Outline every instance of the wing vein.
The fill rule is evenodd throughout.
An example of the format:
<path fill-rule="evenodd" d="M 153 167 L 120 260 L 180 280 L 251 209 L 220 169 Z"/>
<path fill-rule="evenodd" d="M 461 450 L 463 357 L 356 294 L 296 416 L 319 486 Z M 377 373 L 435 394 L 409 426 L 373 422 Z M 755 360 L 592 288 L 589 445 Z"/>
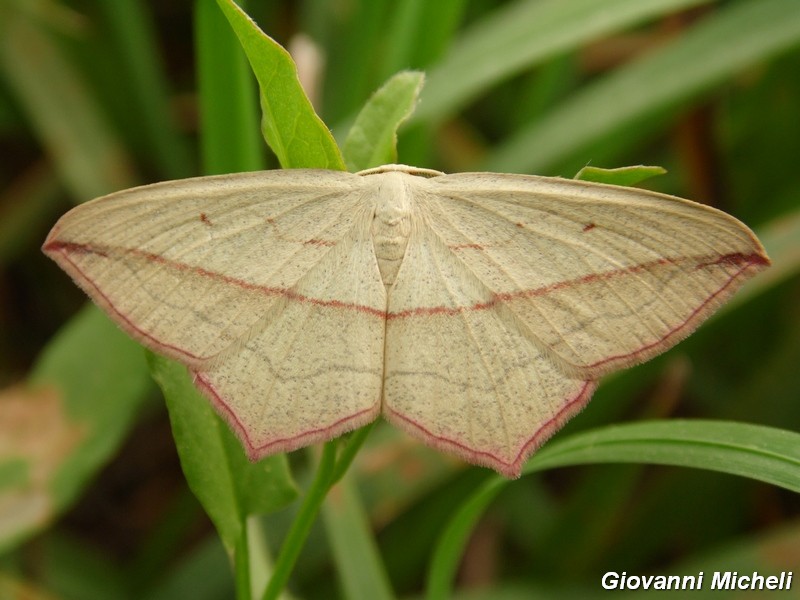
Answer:
<path fill-rule="evenodd" d="M 464 324 L 467 333 L 472 343 L 472 348 L 477 350 L 481 363 L 492 386 L 492 399 L 497 407 L 498 413 L 500 417 L 507 446 L 511 444 L 511 436 L 502 406 L 497 401 L 497 396 L 499 384 L 495 378 L 484 351 L 483 344 L 479 343 L 474 330 L 467 316 L 469 313 L 460 310 L 457 314 Z M 445 277 L 436 252 L 432 252 L 432 257 L 437 270 L 451 300 L 455 299 L 456 295 L 447 277 Z M 470 402 L 468 408 L 470 416 L 468 420 L 470 427 L 470 433 L 474 436 L 473 424 L 474 418 L 473 402 Z M 468 388 L 471 398 L 474 393 L 472 389 Z M 446 245 L 442 244 L 441 248 L 449 251 Z M 504 380 L 502 385 L 507 387 L 507 380 Z"/>

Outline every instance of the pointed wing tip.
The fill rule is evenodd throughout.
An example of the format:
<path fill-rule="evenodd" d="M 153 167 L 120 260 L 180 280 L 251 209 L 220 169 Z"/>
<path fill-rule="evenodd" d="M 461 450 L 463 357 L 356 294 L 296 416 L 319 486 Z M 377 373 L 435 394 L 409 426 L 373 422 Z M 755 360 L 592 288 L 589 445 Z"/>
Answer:
<path fill-rule="evenodd" d="M 713 265 L 726 265 L 738 268 L 721 287 L 707 297 L 686 319 L 671 330 L 663 337 L 650 344 L 628 353 L 608 357 L 591 365 L 571 365 L 578 372 L 583 372 L 593 377 L 598 378 L 615 371 L 628 368 L 647 361 L 675 346 L 693 333 L 737 292 L 745 282 L 772 265 L 771 261 L 763 249 L 756 248 L 752 253 L 746 254 L 741 252 L 724 255 L 713 261 L 699 264 L 696 268 L 701 268 Z"/>
<path fill-rule="evenodd" d="M 41 247 L 41 251 L 46 255 L 61 265 L 60 257 L 68 253 L 76 245 L 60 240 L 59 237 L 58 224 L 56 224 L 48 234 Z"/>
<path fill-rule="evenodd" d="M 772 263 L 765 250 L 760 245 L 752 252 L 748 254 L 742 253 L 734 253 L 721 256 L 717 263 L 725 263 L 746 268 L 754 267 L 756 271 L 760 271 L 769 267 Z"/>
<path fill-rule="evenodd" d="M 766 252 L 762 252 L 754 255 L 753 263 L 761 266 L 764 268 L 770 267 L 772 263 Z"/>
<path fill-rule="evenodd" d="M 179 347 L 167 345 L 138 328 L 127 316 L 117 309 L 113 302 L 107 297 L 91 277 L 71 258 L 86 254 L 96 254 L 105 255 L 103 250 L 95 248 L 88 244 L 64 241 L 57 239 L 54 228 L 42 246 L 43 253 L 56 262 L 59 267 L 70 276 L 77 285 L 87 294 L 94 304 L 104 311 L 122 330 L 140 344 L 157 353 L 192 367 L 198 368 L 212 360 L 213 356 L 197 356 Z"/>
<path fill-rule="evenodd" d="M 49 232 L 47 237 L 44 241 L 41 247 L 41 251 L 46 255 L 52 258 L 52 255 L 58 252 L 58 248 L 60 244 L 55 240 L 54 229 Z"/>

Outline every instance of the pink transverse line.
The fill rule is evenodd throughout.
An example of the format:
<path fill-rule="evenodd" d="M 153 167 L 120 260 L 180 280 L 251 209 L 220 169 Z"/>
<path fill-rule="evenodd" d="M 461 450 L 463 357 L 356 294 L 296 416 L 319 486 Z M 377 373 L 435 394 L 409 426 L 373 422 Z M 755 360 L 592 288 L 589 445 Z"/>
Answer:
<path fill-rule="evenodd" d="M 495 294 L 490 300 L 463 307 L 421 307 L 390 313 L 377 308 L 335 300 L 323 300 L 303 295 L 286 288 L 257 285 L 199 267 L 188 265 L 137 249 L 125 249 L 125 253 L 137 255 L 152 262 L 168 265 L 178 270 L 190 272 L 245 289 L 260 292 L 270 296 L 284 296 L 291 300 L 329 307 L 352 310 L 391 320 L 416 316 L 449 315 L 462 312 L 489 309 L 497 304 L 518 298 L 542 296 L 557 290 L 640 272 L 644 272 L 655 267 L 689 261 L 696 262 L 697 268 L 715 264 L 742 265 L 744 269 L 752 265 L 767 264 L 765 258 L 758 254 L 733 253 L 719 256 L 688 257 L 684 259 L 674 259 L 664 258 L 602 273 L 592 273 L 575 279 L 558 282 L 538 288 L 507 293 Z M 47 245 L 47 251 L 62 251 L 66 253 L 90 253 L 108 257 L 108 252 L 85 244 L 69 242 L 53 242 Z M 731 281 L 739 275 L 740 271 L 731 277 Z"/>

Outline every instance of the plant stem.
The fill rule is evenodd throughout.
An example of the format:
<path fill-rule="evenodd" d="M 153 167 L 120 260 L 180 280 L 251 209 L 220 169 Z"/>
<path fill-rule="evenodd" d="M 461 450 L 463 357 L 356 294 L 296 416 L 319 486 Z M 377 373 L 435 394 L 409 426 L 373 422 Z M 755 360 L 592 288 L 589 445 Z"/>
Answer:
<path fill-rule="evenodd" d="M 248 538 L 248 533 L 244 522 L 242 525 L 242 532 L 235 549 L 234 558 L 234 565 L 236 585 L 236 596 L 237 600 L 251 600 L 250 569 L 250 564 Z"/>
<path fill-rule="evenodd" d="M 258 597 L 268 581 L 273 569 L 273 561 L 270 555 L 260 517 L 252 514 L 247 517 L 246 524 L 248 539 L 250 592 L 250 598 Z"/>
<path fill-rule="evenodd" d="M 276 600 L 286 584 L 314 521 L 327 494 L 332 484 L 335 467 L 336 449 L 336 441 L 325 443 L 315 478 L 306 495 L 302 505 L 286 537 L 275 565 L 273 573 L 262 597 L 263 600 Z"/>
<path fill-rule="evenodd" d="M 351 433 L 350 437 L 340 452 L 331 480 L 331 486 L 338 482 L 344 475 L 373 427 L 375 422 L 373 422 Z"/>
<path fill-rule="evenodd" d="M 324 446 L 315 478 L 308 490 L 302 505 L 285 539 L 270 579 L 262 597 L 263 600 L 275 600 L 284 588 L 320 509 L 329 491 L 341 478 L 346 472 L 372 428 L 371 424 L 352 433 L 340 453 L 337 461 L 337 440 L 327 442 Z"/>

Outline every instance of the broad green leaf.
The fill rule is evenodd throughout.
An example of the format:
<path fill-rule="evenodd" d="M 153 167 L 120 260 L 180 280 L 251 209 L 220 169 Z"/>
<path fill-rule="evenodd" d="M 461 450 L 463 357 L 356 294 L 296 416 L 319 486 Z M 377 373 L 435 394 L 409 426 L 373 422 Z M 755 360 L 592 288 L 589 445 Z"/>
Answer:
<path fill-rule="evenodd" d="M 554 442 L 541 450 L 529 460 L 523 471 L 525 475 L 551 468 L 596 463 L 650 463 L 699 468 L 744 476 L 800 492 L 800 434 L 774 428 L 731 422 L 696 420 L 670 420 L 629 424 L 602 428 Z M 427 599 L 447 598 L 462 551 L 470 533 L 480 516 L 491 501 L 510 481 L 494 475 L 462 504 L 447 526 L 435 551 L 430 570 Z"/>
<path fill-rule="evenodd" d="M 149 386 L 144 358 L 140 346 L 129 339 L 94 306 L 88 306 L 58 333 L 40 357 L 26 385 L 4 390 L 0 396 L 0 474 L 0 504 L 3 508 L 0 523 L 0 548 L 7 548 L 49 524 L 79 496 L 91 479 L 116 451 L 133 423 Z"/>
<path fill-rule="evenodd" d="M 306 167 L 345 170 L 344 162 L 331 133 L 314 111 L 299 81 L 296 67 L 287 51 L 260 30 L 254 22 L 231 0 L 216 0 L 239 39 L 259 83 L 262 112 L 262 133 L 284 169 Z"/>
<path fill-rule="evenodd" d="M 360 112 L 350 130 L 343 147 L 343 151 L 348 169 L 352 172 L 397 162 L 397 129 L 413 112 L 420 91 L 424 82 L 424 74 L 420 72 L 406 71 L 397 74 L 384 84 L 370 99 Z"/>
<path fill-rule="evenodd" d="M 667 173 L 664 168 L 657 166 L 647 166 L 639 165 L 634 166 L 606 169 L 597 167 L 587 166 L 583 168 L 576 174 L 575 179 L 592 182 L 623 186 L 633 186 L 649 178 Z"/>
<path fill-rule="evenodd" d="M 717 85 L 737 72 L 800 44 L 800 4 L 794 0 L 759 0 L 729 4 L 713 13 L 672 42 L 609 74 L 562 103 L 541 120 L 532 124 L 495 149 L 483 166 L 488 171 L 543 172 L 590 144 L 611 136 L 625 126 L 665 110 L 674 109 L 683 102 Z M 426 91 L 434 84 L 432 75 Z M 421 106 L 425 106 L 425 94 Z"/>
<path fill-rule="evenodd" d="M 202 111 L 202 135 L 201 139 L 204 173 L 210 174 L 264 169 L 264 159 L 258 134 L 258 106 L 255 100 L 255 81 L 239 42 L 230 25 L 214 0 L 198 0 L 195 21 L 197 39 L 199 82 Z M 183 369 L 171 369 L 168 374 L 174 374 L 178 378 L 170 384 L 178 387 L 183 384 L 184 374 Z M 207 411 L 206 401 L 198 410 Z"/>
<path fill-rule="evenodd" d="M 487 89 L 527 68 L 559 54 L 615 32 L 675 11 L 710 2 L 709 0 L 559 0 L 519 0 L 497 10 L 489 17 L 480 21 L 452 44 L 444 58 L 430 70 L 420 106 L 412 121 L 434 121 L 447 116 Z"/>
<path fill-rule="evenodd" d="M 289 474 L 285 455 L 273 455 L 253 464 L 248 460 L 239 441 L 214 411 L 207 399 L 201 396 L 192 383 L 185 367 L 162 357 L 148 353 L 151 369 L 165 396 L 176 445 L 187 481 L 214 523 L 229 553 L 233 552 L 244 536 L 243 531 L 247 515 L 266 513 L 282 508 L 296 497 L 296 490 Z"/>
<path fill-rule="evenodd" d="M 208 400 L 200 395 L 192 384 L 184 367 L 161 357 L 148 355 L 154 376 L 164 392 L 183 471 L 190 487 L 212 520 L 233 562 L 238 598 L 248 598 L 252 588 L 251 568 L 255 541 L 250 539 L 248 525 L 251 516 L 278 510 L 295 498 L 297 493 L 289 472 L 285 455 L 272 456 L 254 464 L 246 459 L 241 443 L 214 411 Z M 253 80 L 237 40 L 214 0 L 198 0 L 196 15 L 199 84 L 202 110 L 202 150 L 204 171 L 208 174 L 263 169 L 263 155 L 257 134 L 258 110 L 255 104 Z"/>

